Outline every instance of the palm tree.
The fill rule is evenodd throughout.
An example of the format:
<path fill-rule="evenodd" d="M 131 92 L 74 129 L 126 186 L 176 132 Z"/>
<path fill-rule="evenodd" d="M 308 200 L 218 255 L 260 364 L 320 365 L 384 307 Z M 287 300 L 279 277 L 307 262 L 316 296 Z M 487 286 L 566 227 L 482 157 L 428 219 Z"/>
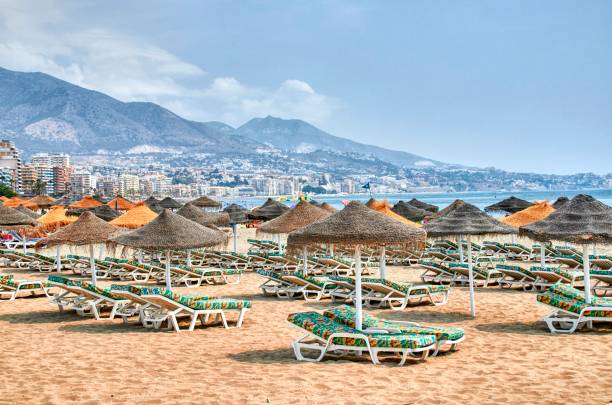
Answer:
<path fill-rule="evenodd" d="M 46 195 L 47 187 L 47 183 L 43 181 L 40 179 L 36 179 L 32 187 L 32 189 L 35 195 Z"/>

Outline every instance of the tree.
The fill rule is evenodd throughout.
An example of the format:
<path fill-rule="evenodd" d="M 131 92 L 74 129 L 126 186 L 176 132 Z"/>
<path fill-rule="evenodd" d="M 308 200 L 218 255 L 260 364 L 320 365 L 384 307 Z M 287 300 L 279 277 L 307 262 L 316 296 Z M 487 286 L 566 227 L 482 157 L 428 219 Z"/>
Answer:
<path fill-rule="evenodd" d="M 34 183 L 32 187 L 33 193 L 36 195 L 46 195 L 47 187 L 47 183 L 41 180 L 42 179 L 37 179 Z"/>
<path fill-rule="evenodd" d="M 0 184 L 0 196 L 4 196 L 10 198 L 15 196 L 16 194 L 12 189 L 11 187 L 5 184 L 1 183 Z"/>

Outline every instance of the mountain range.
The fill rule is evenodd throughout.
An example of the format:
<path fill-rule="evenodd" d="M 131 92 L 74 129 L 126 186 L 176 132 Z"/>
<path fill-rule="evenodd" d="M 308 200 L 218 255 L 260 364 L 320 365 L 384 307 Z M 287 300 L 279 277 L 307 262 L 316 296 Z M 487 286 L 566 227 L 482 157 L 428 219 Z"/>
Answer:
<path fill-rule="evenodd" d="M 416 167 L 447 166 L 446 164 L 409 153 L 363 144 L 332 135 L 304 121 L 296 119 L 282 119 L 273 117 L 255 118 L 236 128 L 220 122 L 198 122 L 185 119 L 157 104 L 146 102 L 122 102 L 102 93 L 80 87 L 46 74 L 18 72 L 0 68 L 0 136 L 4 139 L 11 139 L 27 155 L 39 152 L 65 152 L 74 154 L 129 153 L 158 153 L 201 152 L 219 154 L 253 154 L 263 150 L 275 149 L 291 153 L 303 154 L 324 151 L 355 154 L 374 158 L 397 166 Z"/>

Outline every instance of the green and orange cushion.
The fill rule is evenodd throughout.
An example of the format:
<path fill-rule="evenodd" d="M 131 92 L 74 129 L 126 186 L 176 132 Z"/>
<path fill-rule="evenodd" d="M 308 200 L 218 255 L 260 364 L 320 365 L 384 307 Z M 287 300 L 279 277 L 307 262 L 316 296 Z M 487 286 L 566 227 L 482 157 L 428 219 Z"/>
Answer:
<path fill-rule="evenodd" d="M 159 295 L 195 310 L 235 309 L 250 308 L 252 303 L 247 300 L 240 300 L 230 299 L 211 297 L 193 296 L 175 293 L 167 289 L 147 289 L 141 289 L 141 295 Z"/>
<path fill-rule="evenodd" d="M 612 277 L 612 269 L 591 269 L 590 272 L 591 275 L 595 275 L 610 276 Z"/>
<path fill-rule="evenodd" d="M 480 267 L 473 265 L 472 268 L 473 272 L 480 275 L 485 278 L 489 276 L 490 270 Z M 451 270 L 454 268 L 458 268 L 469 269 L 469 265 L 470 264 L 466 263 L 452 262 L 454 263 L 449 263 L 449 269 Z"/>
<path fill-rule="evenodd" d="M 301 328 L 327 341 L 333 333 L 364 334 L 355 329 L 339 323 L 316 312 L 302 312 L 288 315 L 288 321 Z M 368 341 L 371 347 L 378 348 L 417 349 L 428 347 L 435 343 L 435 337 L 431 335 L 397 334 L 371 333 L 373 334 L 367 334 Z M 337 337 L 333 339 L 333 344 L 356 347 L 366 347 L 364 339 L 359 338 Z"/>
<path fill-rule="evenodd" d="M 92 284 L 84 281 L 79 284 L 75 284 L 86 290 L 92 292 L 110 299 L 115 300 L 124 300 L 124 298 L 120 297 L 117 296 L 112 293 L 111 289 L 103 289 Z"/>
<path fill-rule="evenodd" d="M 74 280 L 64 276 L 54 275 L 49 275 L 48 278 L 48 282 L 60 284 L 63 284 L 67 286 L 73 286 L 80 287 L 81 282 L 77 280 Z"/>
<path fill-rule="evenodd" d="M 573 300 L 584 302 L 586 301 L 586 296 L 584 292 L 578 289 L 574 288 L 568 285 L 558 282 L 550 287 L 550 288 L 546 291 L 556 295 L 562 296 L 568 299 Z M 601 297 L 591 296 L 591 302 L 593 305 L 608 306 L 612 306 L 612 299 Z"/>
<path fill-rule="evenodd" d="M 287 276 L 297 274 L 294 272 L 289 272 L 285 271 L 281 272 L 269 270 L 258 269 L 257 268 L 256 273 L 265 277 L 277 280 L 280 280 L 283 276 Z"/>
<path fill-rule="evenodd" d="M 583 263 L 582 257 L 578 255 L 554 255 L 553 258 L 558 259 L 566 259 L 573 260 L 581 264 Z"/>
<path fill-rule="evenodd" d="M 354 285 L 355 283 L 355 279 L 350 277 L 342 276 L 333 276 L 333 275 L 328 277 L 331 281 L 336 282 L 342 282 L 342 283 Z"/>
<path fill-rule="evenodd" d="M 417 294 L 434 293 L 445 292 L 449 290 L 449 286 L 437 285 L 419 285 L 411 283 L 405 283 L 379 278 L 363 278 L 362 283 L 380 284 L 405 294 Z"/>
<path fill-rule="evenodd" d="M 292 272 L 294 273 L 289 273 L 283 276 L 283 278 L 288 276 L 289 277 L 295 277 L 305 281 L 318 287 L 322 289 L 332 289 L 337 287 L 335 284 L 331 283 L 326 284 L 327 281 L 331 281 L 329 277 L 321 277 L 306 275 L 302 272 Z"/>
<path fill-rule="evenodd" d="M 530 271 L 520 266 L 503 264 L 497 264 L 496 267 L 497 270 L 510 270 L 515 271 L 533 279 L 537 278 L 535 274 L 534 274 Z"/>
<path fill-rule="evenodd" d="M 583 309 L 590 306 L 599 306 L 593 302 L 592 304 L 587 304 L 583 301 L 568 298 L 550 291 L 545 292 L 537 295 L 537 301 L 572 313 L 580 314 Z M 608 309 L 602 306 L 602 309 L 584 311 L 583 315 L 589 317 L 612 318 L 612 305 Z"/>
<path fill-rule="evenodd" d="M 584 279 L 584 274 L 579 274 L 575 271 L 569 271 L 565 269 L 557 267 L 550 267 L 532 266 L 529 271 L 536 272 L 534 271 L 551 272 L 557 274 L 567 279 L 579 281 Z"/>
<path fill-rule="evenodd" d="M 447 341 L 456 341 L 460 339 L 464 336 L 464 331 L 458 328 L 442 327 L 417 326 L 405 324 L 406 325 L 381 320 L 365 313 L 364 312 L 362 320 L 363 328 L 376 328 L 397 330 L 403 333 L 422 335 L 434 335 L 438 340 Z M 346 325 L 355 329 L 355 318 L 356 312 L 354 308 L 347 305 L 342 305 L 332 309 L 326 310 L 323 315 L 335 321 Z"/>
<path fill-rule="evenodd" d="M 425 266 L 427 266 L 437 268 L 441 270 L 448 270 L 445 266 L 438 262 L 433 261 L 429 260 L 419 260 L 418 264 Z"/>
<path fill-rule="evenodd" d="M 13 279 L 12 275 L 0 275 L 0 286 L 7 287 L 11 289 L 36 289 L 41 287 L 41 284 L 37 283 L 33 283 L 30 281 L 21 281 Z M 47 283 L 40 282 L 44 285 Z"/>

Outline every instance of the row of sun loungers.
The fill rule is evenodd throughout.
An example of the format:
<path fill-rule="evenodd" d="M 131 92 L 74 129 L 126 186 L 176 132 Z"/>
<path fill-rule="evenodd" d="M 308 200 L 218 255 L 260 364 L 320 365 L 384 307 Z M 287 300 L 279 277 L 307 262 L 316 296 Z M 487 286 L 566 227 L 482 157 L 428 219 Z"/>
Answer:
<path fill-rule="evenodd" d="M 327 353 L 342 355 L 348 353 L 359 355 L 367 354 L 375 365 L 380 363 L 379 354 L 386 353 L 399 358 L 399 365 L 403 365 L 407 359 L 419 361 L 425 359 L 429 356 L 436 356 L 443 347 L 453 351 L 457 349 L 458 344 L 464 340 L 464 331 L 456 328 L 426 327 L 416 323 L 384 321 L 367 314 L 363 315 L 363 330 L 355 329 L 355 309 L 349 306 L 343 305 L 326 311 L 322 314 L 315 312 L 307 312 L 290 314 L 287 322 L 300 329 L 303 335 L 292 343 L 295 356 L 300 361 L 321 361 Z M 315 357 L 308 357 L 303 353 L 303 349 L 319 352 Z"/>
<path fill-rule="evenodd" d="M 0 299 L 5 300 L 7 296 L 9 301 L 15 300 L 19 294 L 24 294 L 35 295 L 38 293 L 48 296 L 49 285 L 44 281 L 38 280 L 20 280 L 14 279 L 12 275 L 6 275 L 0 274 Z"/>
<path fill-rule="evenodd" d="M 80 316 L 94 316 L 97 320 L 121 317 L 127 324 L 130 317 L 138 316 L 140 322 L 144 327 L 158 329 L 166 322 L 168 329 L 173 329 L 178 332 L 183 330 L 178 322 L 183 318 L 189 319 L 189 325 L 186 330 L 192 331 L 199 319 L 204 326 L 211 317 L 219 318 L 224 326 L 228 328 L 226 312 L 238 312 L 237 327 L 241 327 L 245 314 L 251 306 L 251 301 L 203 296 L 183 295 L 164 288 L 121 285 L 113 285 L 108 289 L 99 288 L 90 283 L 73 280 L 66 277 L 49 275 L 49 285 L 58 289 L 59 293 L 51 297 L 51 303 L 57 305 L 61 312 L 66 309 L 75 310 Z"/>
<path fill-rule="evenodd" d="M 282 273 L 264 270 L 260 270 L 256 272 L 267 279 L 260 287 L 264 295 L 274 295 L 280 298 L 302 298 L 308 301 L 318 301 L 324 298 L 330 298 L 335 301 L 353 302 L 355 295 L 355 281 L 352 277 L 340 276 L 319 277 L 296 272 L 286 272 Z M 362 299 L 366 306 L 375 308 L 382 307 L 389 307 L 395 310 L 404 310 L 407 305 L 426 301 L 436 305 L 443 305 L 448 301 L 449 288 L 441 285 L 425 285 L 397 282 L 379 278 L 362 278 Z"/>

